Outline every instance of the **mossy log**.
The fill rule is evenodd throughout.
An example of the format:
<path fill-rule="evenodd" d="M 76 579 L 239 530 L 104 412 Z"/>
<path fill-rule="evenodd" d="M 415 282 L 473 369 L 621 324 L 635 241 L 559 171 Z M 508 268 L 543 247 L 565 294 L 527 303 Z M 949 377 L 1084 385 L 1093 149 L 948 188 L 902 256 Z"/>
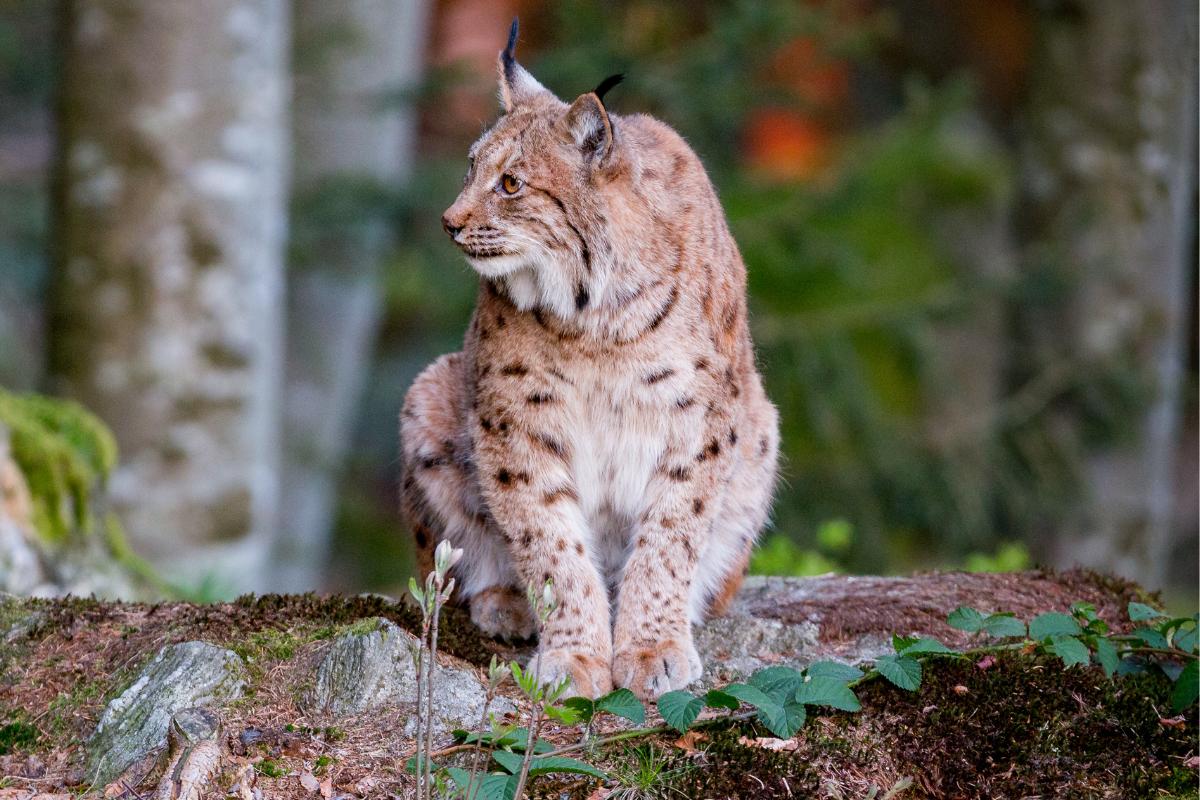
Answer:
<path fill-rule="evenodd" d="M 210 648 L 237 665 L 244 691 L 202 698 L 182 685 L 146 744 L 144 757 L 107 786 L 109 796 L 151 796 L 161 784 L 164 763 L 179 756 L 168 748 L 166 720 L 183 707 L 202 706 L 217 718 L 221 761 L 211 780 L 212 793 L 286 798 L 411 796 L 413 784 L 402 767 L 413 751 L 410 644 L 419 619 L 413 606 L 378 596 L 326 597 L 256 596 L 216 605 L 109 603 L 86 600 L 8 600 L 0 606 L 0 774 L 7 776 L 1 797 L 26 798 L 39 791 L 102 795 L 107 787 L 86 769 L 104 724 L 156 673 L 171 647 Z M 1196 791 L 1196 711 L 1170 716 L 1167 678 L 1149 674 L 1108 680 L 1097 667 L 1064 668 L 1058 660 L 1014 652 L 982 665 L 970 660 L 929 662 L 920 691 L 907 693 L 878 680 L 860 686 L 861 713 L 815 710 L 795 738 L 781 743 L 751 721 L 708 726 L 700 736 L 659 735 L 601 746 L 584 756 L 615 777 L 608 790 L 632 783 L 636 762 L 652 747 L 666 797 L 861 797 L 897 789 L 896 797 L 1187 797 Z M 1128 631 L 1127 602 L 1151 599 L 1132 584 L 1092 573 L 1035 571 L 1008 575 L 930 574 L 905 578 L 845 577 L 750 579 L 728 615 L 697 630 L 709 686 L 737 678 L 767 663 L 803 665 L 820 658 L 863 663 L 888 650 L 892 634 L 937 636 L 951 646 L 965 646 L 969 635 L 946 626 L 945 616 L 959 605 L 1014 612 L 1024 618 L 1086 600 L 1118 632 Z M 481 637 L 460 610 L 449 609 L 442 620 L 438 748 L 453 748 L 449 728 L 482 716 L 482 667 L 493 657 L 525 659 L 532 643 L 511 646 Z M 595 779 L 546 777 L 535 780 L 532 797 L 606 797 Z M 543 735 L 559 747 L 579 741 L 580 729 L 550 724 Z M 491 710 L 510 719 L 519 699 L 507 689 Z M 625 722 L 604 717 L 592 735 L 618 732 Z M 191 676 L 175 671 L 170 683 L 188 684 Z"/>

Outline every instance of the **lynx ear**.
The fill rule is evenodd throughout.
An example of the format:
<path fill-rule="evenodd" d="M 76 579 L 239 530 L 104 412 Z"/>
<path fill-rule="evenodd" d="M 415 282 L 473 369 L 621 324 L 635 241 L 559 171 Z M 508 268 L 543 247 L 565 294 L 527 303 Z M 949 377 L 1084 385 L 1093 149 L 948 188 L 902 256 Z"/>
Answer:
<path fill-rule="evenodd" d="M 609 116 L 597 92 L 590 92 L 578 97 L 571 105 L 566 116 L 567 128 L 576 146 L 580 148 L 585 160 L 602 161 L 611 151 L 613 144 L 613 130 Z"/>
<path fill-rule="evenodd" d="M 548 91 L 524 68 L 515 60 L 515 50 L 519 29 L 519 19 L 514 16 L 506 48 L 498 56 L 499 90 L 501 105 L 505 113 L 534 96 Z"/>

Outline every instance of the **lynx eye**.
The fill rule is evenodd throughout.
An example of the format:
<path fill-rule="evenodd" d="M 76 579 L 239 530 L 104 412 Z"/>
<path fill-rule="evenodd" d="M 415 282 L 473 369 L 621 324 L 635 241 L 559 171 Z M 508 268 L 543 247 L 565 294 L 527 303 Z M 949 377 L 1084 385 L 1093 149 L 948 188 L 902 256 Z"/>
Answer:
<path fill-rule="evenodd" d="M 499 187 L 502 193 L 506 195 L 512 195 L 519 191 L 523 185 L 523 181 L 510 174 L 506 173 L 501 176 Z"/>

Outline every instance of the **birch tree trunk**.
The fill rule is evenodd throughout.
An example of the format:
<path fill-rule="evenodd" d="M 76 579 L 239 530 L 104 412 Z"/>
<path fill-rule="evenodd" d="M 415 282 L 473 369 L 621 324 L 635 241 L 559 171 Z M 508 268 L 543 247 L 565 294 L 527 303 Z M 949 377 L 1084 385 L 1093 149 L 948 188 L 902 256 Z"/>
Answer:
<path fill-rule="evenodd" d="M 1172 476 L 1182 403 L 1180 382 L 1186 356 L 1187 297 L 1195 223 L 1194 214 L 1196 126 L 1196 3 L 1182 0 L 1094 0 L 1084 3 L 1050 3 L 1040 18 L 1023 167 L 1028 216 L 1038 228 L 1029 255 L 1062 258 L 1079 290 L 1065 316 L 1051 322 L 1044 335 L 1069 347 L 1071 357 L 1099 363 L 1130 347 L 1152 383 L 1153 402 L 1143 417 L 1131 421 L 1132 441 L 1090 456 L 1084 472 L 1090 499 L 1073 529 L 1059 540 L 1053 557 L 1061 564 L 1081 564 L 1114 570 L 1153 588 L 1162 587 L 1174 532 L 1171 523 Z"/>
<path fill-rule="evenodd" d="M 64 0 L 61 32 L 62 66 L 54 221 L 57 246 L 52 294 L 51 371 L 59 389 L 93 409 L 112 427 L 122 450 L 122 465 L 111 483 L 112 499 L 135 549 L 180 583 L 240 591 L 254 587 L 264 570 L 277 506 L 277 469 L 286 177 L 287 0 Z"/>
<path fill-rule="evenodd" d="M 271 587 L 282 592 L 319 589 L 328 553 L 331 528 L 336 509 L 336 481 L 352 431 L 380 317 L 379 269 L 391 243 L 387 204 L 379 199 L 396 190 L 407 175 L 415 154 L 416 112 L 396 99 L 401 90 L 412 88 L 421 77 L 429 4 L 422 0 L 295 0 L 294 208 L 295 236 L 289 290 L 281 526 L 273 549 Z M 348 205 L 339 213 L 330 209 L 331 198 Z"/>

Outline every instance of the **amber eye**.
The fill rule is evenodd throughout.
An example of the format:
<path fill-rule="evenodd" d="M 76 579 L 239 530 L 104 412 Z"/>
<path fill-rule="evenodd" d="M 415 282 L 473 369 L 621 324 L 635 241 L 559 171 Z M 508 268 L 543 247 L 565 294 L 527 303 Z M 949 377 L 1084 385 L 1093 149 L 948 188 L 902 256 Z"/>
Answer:
<path fill-rule="evenodd" d="M 499 183 L 499 187 L 502 192 L 507 195 L 512 195 L 519 191 L 523 185 L 521 180 L 507 173 L 502 175 Z"/>

